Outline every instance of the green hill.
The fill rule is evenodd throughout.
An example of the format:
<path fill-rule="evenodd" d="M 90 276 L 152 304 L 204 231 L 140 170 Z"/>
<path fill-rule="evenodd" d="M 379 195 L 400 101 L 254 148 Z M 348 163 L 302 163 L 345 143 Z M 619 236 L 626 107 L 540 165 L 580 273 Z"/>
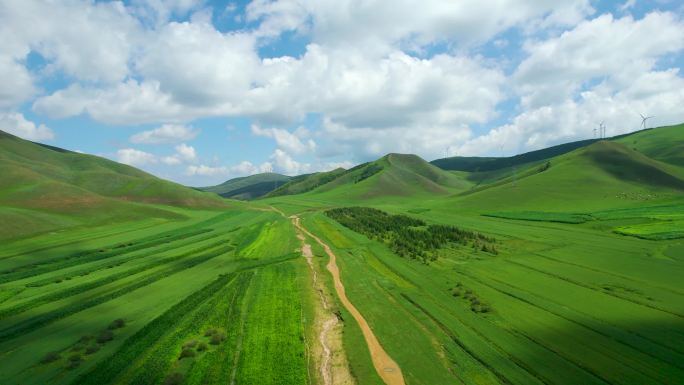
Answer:
<path fill-rule="evenodd" d="M 291 177 L 275 173 L 261 173 L 249 176 L 231 179 L 221 184 L 215 186 L 203 187 L 197 188 L 198 190 L 215 193 L 223 197 L 237 199 L 246 200 L 255 199 L 265 195 L 285 184 L 291 179 Z"/>
<path fill-rule="evenodd" d="M 270 197 L 286 195 L 291 195 L 305 193 L 334 180 L 346 171 L 342 168 L 338 168 L 331 171 L 308 174 L 304 174 L 293 177 L 285 184 L 271 192 L 266 196 Z"/>
<path fill-rule="evenodd" d="M 337 171 L 333 179 L 312 189 L 306 196 L 315 196 L 321 199 L 334 199 L 339 200 L 368 199 L 392 196 L 396 197 L 445 196 L 465 189 L 471 184 L 460 177 L 430 164 L 416 155 L 398 154 L 389 154 L 377 160 L 362 164 L 345 171 Z"/>
<path fill-rule="evenodd" d="M 547 167 L 530 167 L 520 171 L 514 176 L 509 175 L 496 182 L 462 193 L 458 201 L 463 208 L 481 211 L 492 210 L 540 210 L 571 211 L 600 209 L 633 205 L 649 201 L 660 201 L 678 198 L 684 191 L 684 180 L 680 176 L 680 170 L 676 167 L 649 157 L 618 142 L 602 141 L 551 159 Z"/>
<path fill-rule="evenodd" d="M 617 139 L 616 141 L 625 145 L 651 158 L 677 166 L 684 167 L 684 123 L 679 125 L 669 126 L 645 130 Z"/>
<path fill-rule="evenodd" d="M 3 176 L 0 180 L 0 218 L 2 222 L 16 224 L 11 229 L 6 227 L 0 237 L 22 235 L 75 225 L 126 220 L 148 217 L 178 217 L 178 213 L 149 204 L 197 208 L 217 208 L 226 206 L 220 198 L 160 179 L 135 168 L 95 156 L 77 153 L 55 147 L 33 143 L 0 131 L 0 172 Z"/>
<path fill-rule="evenodd" d="M 562 144 L 509 157 L 456 157 L 444 158 L 431 161 L 430 163 L 445 170 L 463 171 L 472 172 L 484 172 L 491 171 L 528 164 L 534 162 L 544 161 L 560 155 L 566 154 L 579 148 L 585 147 L 598 141 L 598 139 L 586 140 Z"/>

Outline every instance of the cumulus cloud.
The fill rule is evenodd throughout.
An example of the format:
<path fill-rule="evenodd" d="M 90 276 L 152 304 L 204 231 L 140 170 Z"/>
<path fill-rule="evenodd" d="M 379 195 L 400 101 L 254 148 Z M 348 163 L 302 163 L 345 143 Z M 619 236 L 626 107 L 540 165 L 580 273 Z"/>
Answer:
<path fill-rule="evenodd" d="M 185 143 L 197 133 L 185 124 L 199 118 L 237 117 L 250 119 L 252 135 L 274 139 L 277 149 L 267 161 L 280 172 L 293 173 L 322 169 L 333 158 L 361 161 L 392 151 L 417 153 L 427 158 L 440 157 L 448 146 L 466 153 L 481 154 L 491 151 L 515 151 L 585 136 L 599 115 L 619 131 L 632 127 L 626 111 L 647 110 L 666 123 L 677 118 L 677 108 L 681 95 L 677 88 L 683 78 L 676 68 L 668 68 L 669 55 L 679 55 L 684 48 L 684 25 L 675 13 L 653 11 L 642 17 L 596 15 L 589 0 L 519 2 L 515 0 L 426 0 L 418 7 L 410 0 L 391 1 L 253 0 L 246 6 L 244 27 L 225 32 L 213 26 L 209 2 L 185 0 L 134 0 L 128 4 L 74 1 L 54 2 L 36 0 L 0 4 L 0 36 L 6 42 L 0 50 L 0 71 L 8 80 L 0 86 L 0 109 L 11 111 L 31 99 L 33 111 L 56 119 L 85 114 L 97 121 L 115 125 L 165 124 L 130 137 L 133 143 Z M 192 175 L 258 172 L 262 167 L 249 163 L 235 166 L 202 165 L 196 154 L 192 160 L 177 152 L 156 160 L 163 164 L 192 166 Z M 268 55 L 263 48 L 284 42 L 292 32 L 307 43 L 297 55 Z M 42 92 L 35 84 L 42 76 L 63 73 L 69 82 L 64 88 Z M 30 72 L 25 64 L 30 51 L 47 61 L 39 73 Z M 288 129 L 313 122 L 310 133 Z M 635 2 L 626 1 L 613 8 L 629 10 Z M 488 50 L 499 50 L 509 61 L 500 60 Z"/>
<path fill-rule="evenodd" d="M 273 163 L 275 171 L 288 175 L 295 175 L 305 173 L 311 172 L 311 165 L 307 163 L 301 163 L 295 160 L 291 155 L 280 149 L 276 149 L 269 159 Z"/>
<path fill-rule="evenodd" d="M 33 78 L 24 65 L 23 65 L 13 58 L 7 55 L 3 55 L 0 48 L 0 74 L 2 74 L 2 82 L 0 82 L 0 110 L 11 109 L 17 107 L 23 102 L 31 98 L 35 94 L 36 89 L 33 83 Z"/>
<path fill-rule="evenodd" d="M 513 0 L 423 0 L 418 7 L 412 0 L 378 1 L 361 2 L 353 0 L 322 1 L 318 0 L 258 0 L 250 3 L 247 9 L 248 20 L 261 20 L 257 33 L 271 36 L 286 31 L 305 31 L 310 29 L 318 42 L 331 45 L 360 45 L 367 49 L 384 49 L 393 45 L 423 46 L 438 41 L 454 41 L 464 44 L 472 44 L 485 41 L 505 30 L 523 23 L 544 22 L 549 25 L 572 25 L 594 11 L 587 0 L 573 0 L 560 2 L 551 0 L 524 2 Z"/>
<path fill-rule="evenodd" d="M 237 177 L 251 175 L 258 173 L 269 172 L 271 171 L 272 167 L 271 163 L 266 162 L 258 166 L 248 161 L 244 161 L 232 166 L 213 166 L 201 164 L 199 165 L 191 165 L 186 168 L 186 175 L 193 176 L 222 177 Z"/>
<path fill-rule="evenodd" d="M 181 142 L 194 139 L 199 133 L 199 131 L 187 126 L 178 124 L 165 124 L 155 129 L 141 132 L 130 137 L 130 142 L 139 144 L 141 143 L 148 144 L 164 144 Z"/>
<path fill-rule="evenodd" d="M 115 83 L 123 79 L 129 74 L 128 63 L 135 43 L 141 34 L 141 28 L 139 23 L 120 2 L 45 1 L 36 0 L 32 1 L 15 1 L 3 2 L 0 6 L 0 39 L 3 43 L 2 52 L 22 61 L 30 51 L 34 50 L 48 61 L 48 70 L 59 70 L 76 79 L 89 81 Z"/>
<path fill-rule="evenodd" d="M 311 139 L 303 141 L 299 136 L 306 135 L 306 131 L 299 130 L 294 133 L 291 133 L 284 129 L 273 128 L 267 129 L 263 129 L 256 125 L 252 125 L 251 128 L 252 133 L 258 136 L 273 138 L 278 146 L 284 150 L 292 153 L 301 154 L 307 152 L 314 151 L 316 148 L 316 143 Z"/>
<path fill-rule="evenodd" d="M 191 165 L 187 167 L 186 171 L 186 175 L 191 176 L 204 176 L 213 177 L 222 176 L 226 176 L 230 174 L 230 168 L 224 166 L 220 166 L 214 167 L 206 165 L 201 164 L 199 165 Z"/>
<path fill-rule="evenodd" d="M 608 14 L 583 22 L 573 29 L 564 33 L 558 37 L 538 42 L 534 41 L 527 42 L 525 50 L 530 54 L 520 65 L 515 74 L 525 106 L 534 107 L 550 102 L 561 101 L 579 91 L 584 84 L 592 79 L 607 80 L 614 87 L 626 87 L 640 74 L 651 69 L 662 55 L 682 50 L 684 46 L 684 25 L 671 13 L 654 12 L 637 21 L 630 16 L 617 19 Z"/>
<path fill-rule="evenodd" d="M 509 123 L 495 128 L 477 138 L 472 138 L 460 147 L 461 154 L 470 155 L 501 151 L 512 153 L 535 149 L 565 141 L 592 138 L 595 126 L 603 120 L 607 124 L 609 136 L 633 131 L 639 128 L 639 113 L 656 115 L 658 120 L 653 122 L 661 125 L 678 123 L 684 120 L 684 114 L 678 106 L 684 103 L 683 79 L 678 68 L 656 70 L 658 59 L 664 55 L 684 49 L 684 24 L 671 13 L 653 12 L 638 20 L 628 16 L 618 19 L 606 14 L 581 23 L 571 30 L 547 40 L 530 42 L 526 45 L 529 56 L 520 65 L 514 75 L 524 110 Z"/>
<path fill-rule="evenodd" d="M 27 140 L 38 141 L 45 141 L 54 139 L 55 136 L 53 131 L 43 124 L 36 125 L 34 122 L 28 120 L 20 113 L 6 113 L 4 114 L 0 114 L 0 130 L 4 131 Z"/>
<path fill-rule="evenodd" d="M 152 154 L 146 152 L 131 148 L 124 148 L 117 151 L 116 155 L 119 162 L 133 166 L 141 166 L 157 162 L 157 158 Z"/>
<path fill-rule="evenodd" d="M 178 165 L 184 163 L 188 163 L 197 162 L 198 158 L 194 147 L 182 143 L 182 144 L 175 146 L 175 154 L 161 158 L 162 162 L 168 165 Z"/>

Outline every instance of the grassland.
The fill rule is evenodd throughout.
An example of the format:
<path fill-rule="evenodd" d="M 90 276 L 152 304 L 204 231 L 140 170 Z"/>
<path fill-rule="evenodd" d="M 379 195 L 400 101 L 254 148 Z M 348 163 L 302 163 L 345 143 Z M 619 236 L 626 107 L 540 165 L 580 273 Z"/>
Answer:
<path fill-rule="evenodd" d="M 185 383 L 190 384 L 227 383 L 248 383 L 297 384 L 306 383 L 308 370 L 304 339 L 303 314 L 309 311 L 304 301 L 306 264 L 295 250 L 299 243 L 288 220 L 273 212 L 253 210 L 205 211 L 176 209 L 187 219 L 171 221 L 156 220 L 138 225 L 67 230 L 60 238 L 47 235 L 12 241 L 0 254 L 0 345 L 3 357 L 0 367 L 4 384 L 119 384 Z M 264 376 L 263 367 L 270 368 L 269 376 Z M 112 321 L 121 319 L 121 325 L 112 326 Z"/>
<path fill-rule="evenodd" d="M 684 133 L 679 126 L 646 131 L 607 142 L 584 143 L 573 150 L 563 147 L 552 158 L 518 163 L 518 168 L 446 172 L 414 156 L 393 154 L 352 169 L 300 179 L 303 194 L 279 195 L 252 202 L 228 201 L 200 208 L 127 202 L 100 196 L 97 207 L 142 207 L 155 215 L 124 215 L 114 220 L 84 222 L 81 217 L 20 205 L 0 209 L 23 227 L 46 218 L 50 224 L 33 232 L 0 228 L 4 241 L 0 250 L 0 367 L 3 384 L 314 384 L 322 381 L 315 357 L 317 300 L 331 301 L 328 316 L 335 314 L 352 383 L 382 384 L 360 327 L 338 297 L 328 270 L 329 254 L 309 235 L 300 241 L 288 216 L 296 214 L 306 229 L 332 248 L 346 294 L 403 375 L 406 384 L 668 384 L 684 384 L 684 181 L 680 153 L 668 148 L 680 148 Z M 297 249 L 308 241 L 313 250 L 312 269 Z M 311 285 L 314 271 L 324 291 Z"/>

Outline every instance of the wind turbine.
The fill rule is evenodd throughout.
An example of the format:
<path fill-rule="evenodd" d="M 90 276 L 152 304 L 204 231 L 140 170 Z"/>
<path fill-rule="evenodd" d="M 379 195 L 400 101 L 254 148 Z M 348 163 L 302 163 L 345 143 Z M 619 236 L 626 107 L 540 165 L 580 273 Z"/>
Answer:
<path fill-rule="evenodd" d="M 600 124 L 601 134 L 602 138 L 605 138 L 606 132 L 606 127 L 603 120 Z"/>
<path fill-rule="evenodd" d="M 645 116 L 642 114 L 640 114 L 640 116 L 642 119 L 642 124 L 641 122 L 642 129 L 646 129 L 647 127 L 647 120 L 652 118 L 655 116 Z"/>
<path fill-rule="evenodd" d="M 594 133 L 593 137 L 596 138 L 597 134 L 597 130 L 595 127 L 593 130 L 593 135 Z"/>

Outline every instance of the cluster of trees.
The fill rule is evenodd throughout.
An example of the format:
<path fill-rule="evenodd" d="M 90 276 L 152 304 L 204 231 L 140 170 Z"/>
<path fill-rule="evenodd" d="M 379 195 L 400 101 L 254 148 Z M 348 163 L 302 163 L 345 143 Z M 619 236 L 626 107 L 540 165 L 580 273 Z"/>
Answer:
<path fill-rule="evenodd" d="M 471 289 L 466 288 L 463 284 L 459 282 L 452 290 L 452 295 L 455 297 L 460 297 L 470 302 L 470 310 L 477 313 L 486 313 L 491 312 L 491 307 L 487 304 L 482 301 Z"/>
<path fill-rule="evenodd" d="M 69 350 L 70 353 L 66 359 L 66 368 L 70 370 L 75 369 L 80 366 L 84 359 L 82 354 L 89 355 L 96 353 L 105 344 L 113 340 L 114 336 L 113 330 L 120 329 L 126 325 L 125 320 L 120 318 L 115 320 L 105 329 L 100 332 L 97 336 L 89 335 L 82 336 L 77 343 L 72 346 Z M 46 354 L 40 361 L 43 364 L 48 364 L 59 360 L 63 357 L 59 351 L 53 351 Z"/>
<path fill-rule="evenodd" d="M 348 228 L 365 235 L 372 239 L 379 240 L 387 244 L 399 256 L 428 262 L 437 259 L 436 251 L 453 244 L 467 245 L 470 243 L 479 250 L 496 254 L 495 239 L 476 232 L 465 230 L 454 226 L 438 225 L 427 225 L 424 221 L 404 215 L 391 215 L 378 209 L 362 207 L 348 207 L 333 209 L 326 211 L 326 215 Z"/>
<path fill-rule="evenodd" d="M 538 171 L 539 173 L 543 172 L 547 170 L 551 167 L 551 163 L 552 162 L 548 161 L 543 164 L 544 165 L 539 166 Z"/>
<path fill-rule="evenodd" d="M 372 163 L 367 165 L 359 175 L 355 178 L 354 183 L 358 183 L 374 175 L 379 172 L 383 169 L 383 167 L 377 164 Z"/>

